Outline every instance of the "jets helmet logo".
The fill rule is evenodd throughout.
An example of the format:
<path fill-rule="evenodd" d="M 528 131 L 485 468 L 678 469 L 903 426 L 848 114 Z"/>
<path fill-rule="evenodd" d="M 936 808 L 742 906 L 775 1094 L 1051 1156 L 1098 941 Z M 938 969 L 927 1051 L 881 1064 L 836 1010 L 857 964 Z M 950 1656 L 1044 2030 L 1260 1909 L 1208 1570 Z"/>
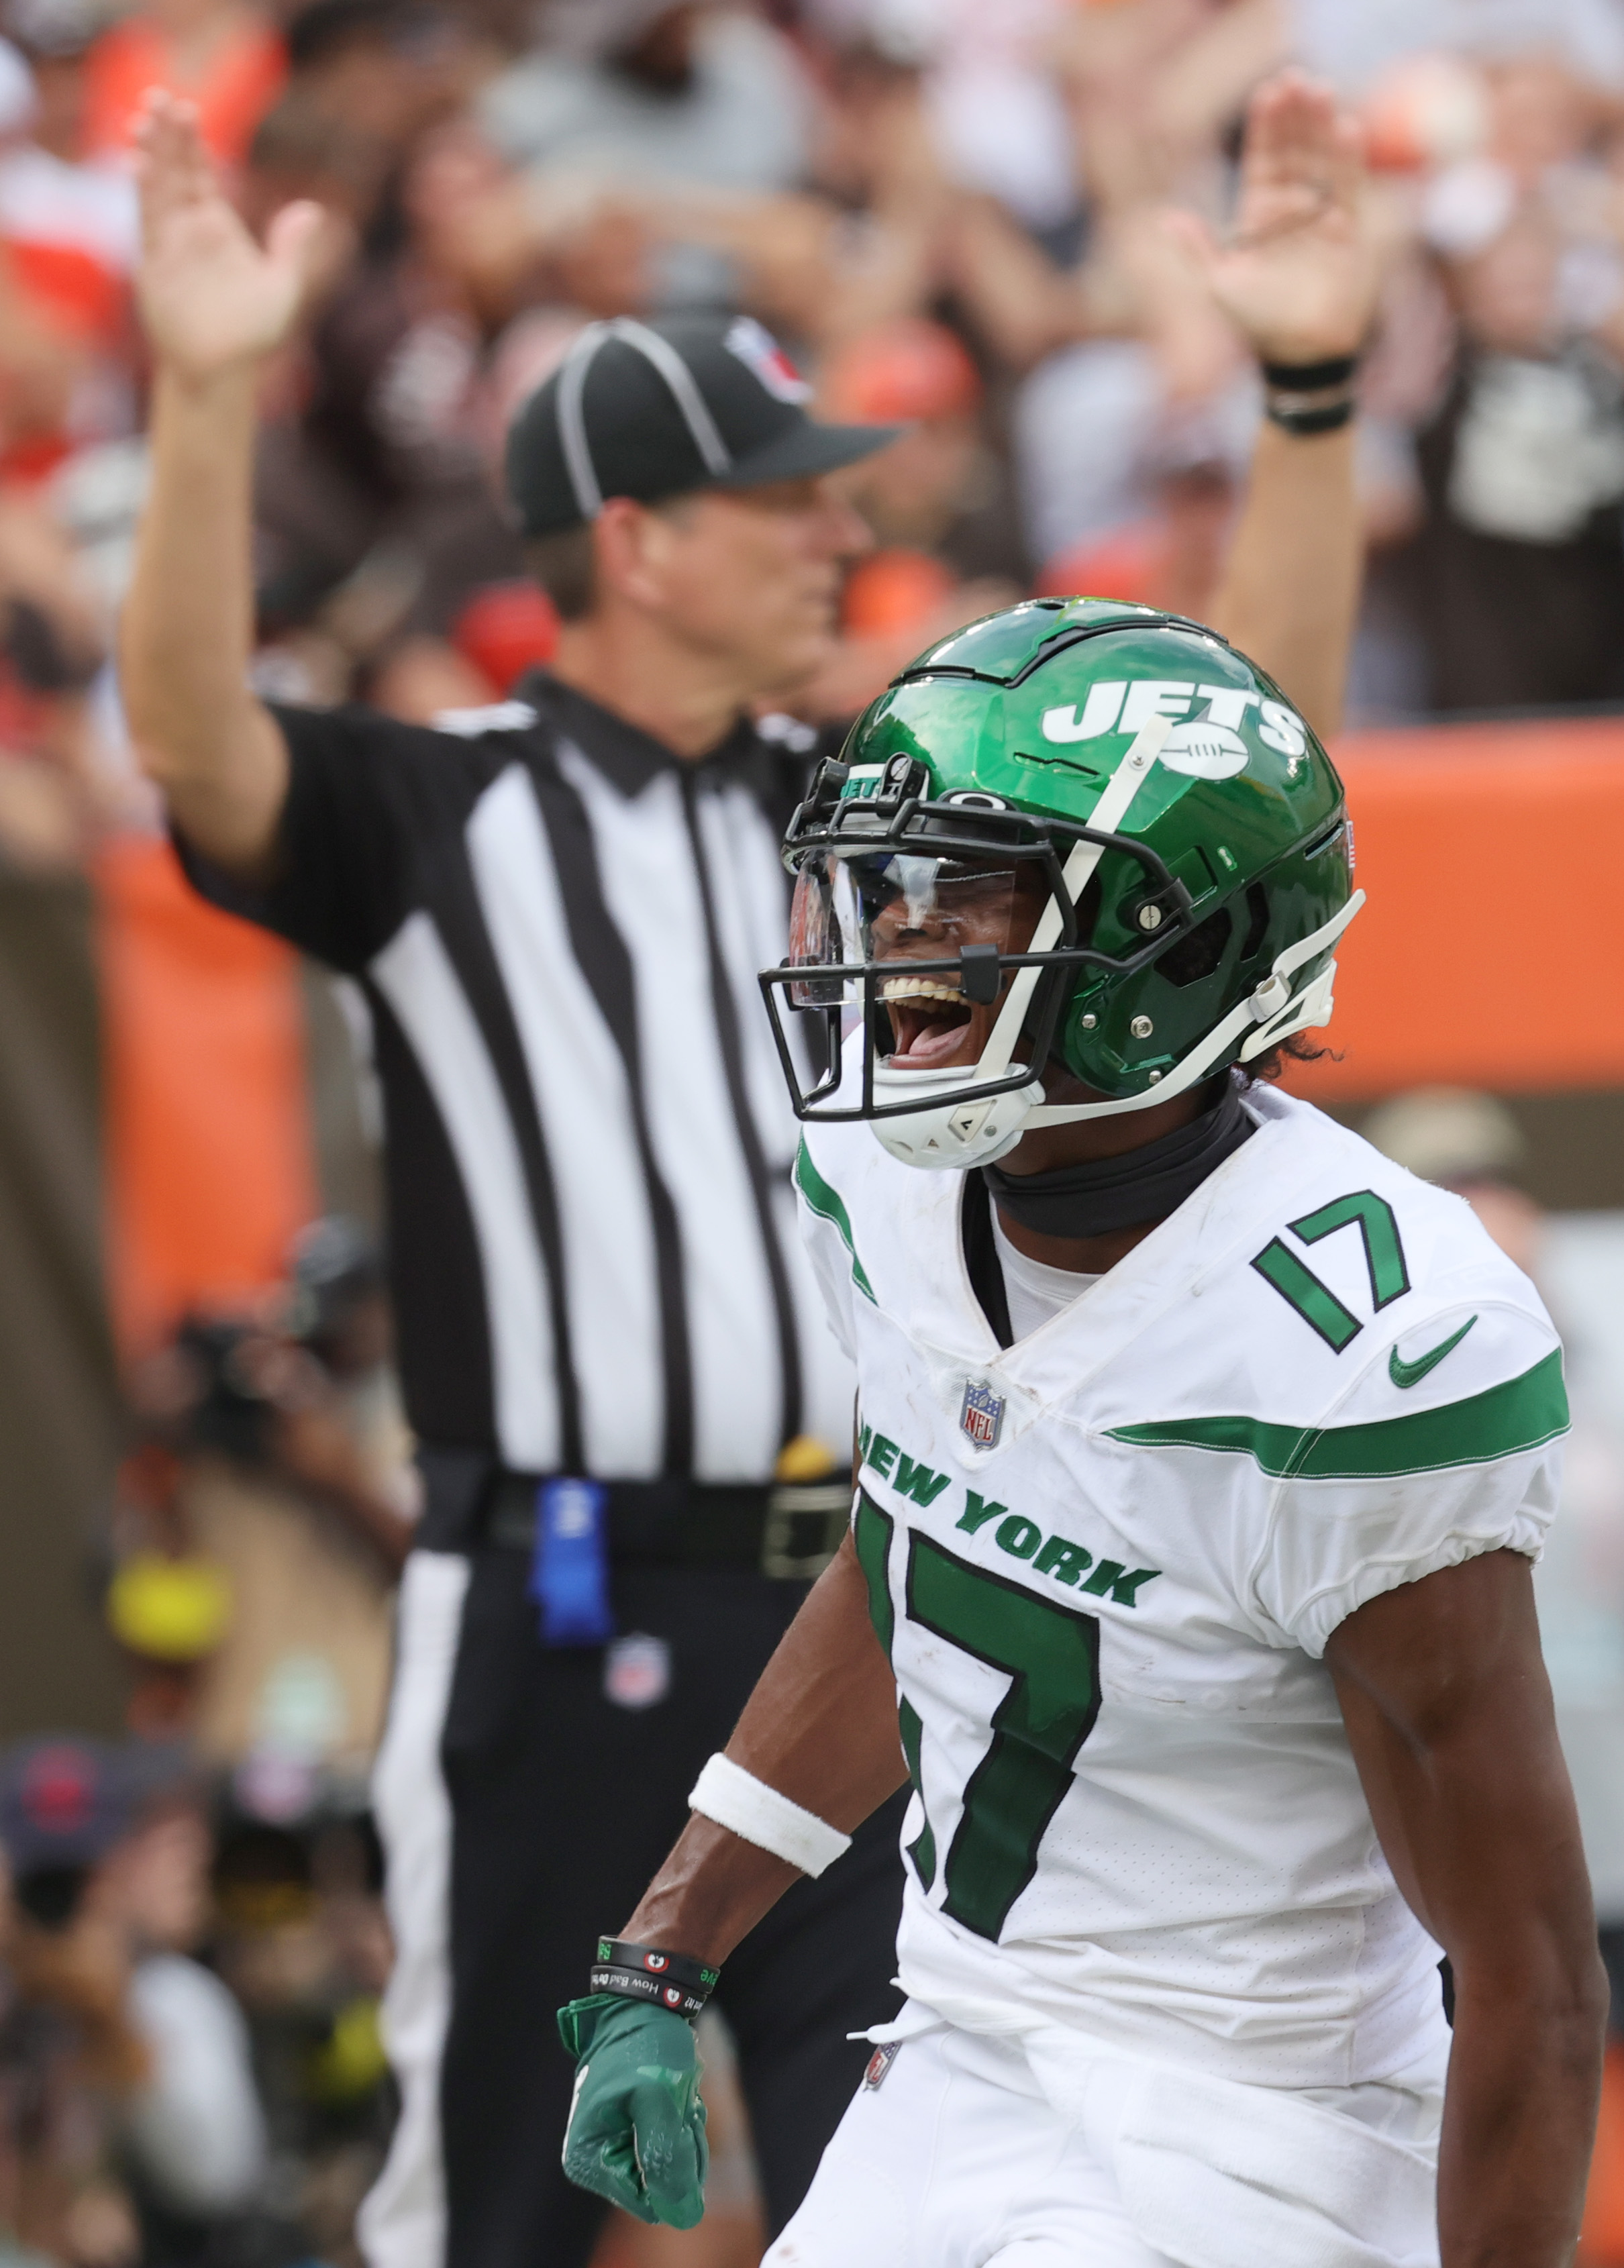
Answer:
<path fill-rule="evenodd" d="M 1245 743 L 1236 731 L 1210 721 L 1195 721 L 1174 725 L 1163 744 L 1160 760 L 1168 769 L 1200 778 L 1222 779 L 1235 776 L 1244 769 L 1249 756 Z"/>

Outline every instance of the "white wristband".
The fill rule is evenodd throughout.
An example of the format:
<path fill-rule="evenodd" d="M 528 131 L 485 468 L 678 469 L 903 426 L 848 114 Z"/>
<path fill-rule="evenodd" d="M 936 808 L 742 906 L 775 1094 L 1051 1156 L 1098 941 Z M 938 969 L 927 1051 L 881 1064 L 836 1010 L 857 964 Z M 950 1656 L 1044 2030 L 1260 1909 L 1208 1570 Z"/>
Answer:
<path fill-rule="evenodd" d="M 809 1876 L 818 1876 L 851 1845 L 849 1837 L 718 1752 L 707 1760 L 689 1798 L 689 1808 L 785 1860 Z"/>

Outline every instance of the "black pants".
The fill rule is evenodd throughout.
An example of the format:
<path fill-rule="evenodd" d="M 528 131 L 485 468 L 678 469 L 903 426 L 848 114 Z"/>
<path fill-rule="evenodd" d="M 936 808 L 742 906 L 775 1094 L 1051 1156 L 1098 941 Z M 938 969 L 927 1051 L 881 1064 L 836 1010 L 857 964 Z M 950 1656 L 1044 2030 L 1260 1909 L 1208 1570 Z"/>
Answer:
<path fill-rule="evenodd" d="M 491 1546 L 474 1554 L 440 1752 L 453 1816 L 450 1883 L 452 2008 L 441 2071 L 440 2103 L 448 2224 L 445 2268 L 576 2268 L 589 2258 L 604 2207 L 565 2181 L 558 2160 L 573 2071 L 557 2038 L 555 2010 L 583 1990 L 598 1933 L 620 1928 L 687 1817 L 686 1795 L 706 1756 L 723 1745 L 759 1673 L 804 1596 L 804 1587 L 743 1571 L 637 1566 L 617 1570 L 614 1601 L 622 1632 L 646 1632 L 669 1646 L 670 1688 L 655 1705 L 633 1710 L 607 1698 L 600 1651 L 543 1649 L 521 1551 Z M 895 2014 L 895 1938 L 900 1903 L 899 1796 L 866 1825 L 847 1853 L 819 1880 L 800 1881 L 727 1962 L 716 1998 L 734 2036 L 772 2232 L 794 2212 L 870 2052 L 845 2036 Z"/>

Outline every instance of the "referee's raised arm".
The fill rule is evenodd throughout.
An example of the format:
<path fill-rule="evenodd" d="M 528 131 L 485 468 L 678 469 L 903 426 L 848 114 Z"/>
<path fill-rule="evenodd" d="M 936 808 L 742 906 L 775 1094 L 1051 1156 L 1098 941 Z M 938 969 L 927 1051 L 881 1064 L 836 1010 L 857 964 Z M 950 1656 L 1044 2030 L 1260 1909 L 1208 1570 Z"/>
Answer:
<path fill-rule="evenodd" d="M 190 106 L 155 93 L 139 140 L 144 244 L 140 305 L 155 364 L 151 426 L 152 482 L 121 628 L 121 681 L 129 726 L 145 770 L 164 791 L 172 815 L 197 850 L 224 870 L 247 880 L 260 878 L 270 859 L 288 781 L 288 754 L 280 729 L 247 686 L 254 625 L 251 504 L 256 393 L 262 360 L 284 340 L 299 312 L 321 211 L 311 203 L 290 205 L 277 216 L 262 250 L 221 192 L 203 152 Z"/>

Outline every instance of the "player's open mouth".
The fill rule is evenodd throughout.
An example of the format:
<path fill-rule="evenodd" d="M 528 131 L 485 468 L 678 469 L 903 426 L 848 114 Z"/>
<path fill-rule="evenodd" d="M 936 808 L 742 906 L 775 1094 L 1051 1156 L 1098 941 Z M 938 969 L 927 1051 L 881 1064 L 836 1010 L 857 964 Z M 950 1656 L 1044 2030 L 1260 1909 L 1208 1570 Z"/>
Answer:
<path fill-rule="evenodd" d="M 935 979 L 898 976 L 884 979 L 880 992 L 891 1023 L 895 1043 L 890 1060 L 893 1068 L 938 1068 L 954 1064 L 979 1020 L 973 1005 L 957 990 Z"/>

